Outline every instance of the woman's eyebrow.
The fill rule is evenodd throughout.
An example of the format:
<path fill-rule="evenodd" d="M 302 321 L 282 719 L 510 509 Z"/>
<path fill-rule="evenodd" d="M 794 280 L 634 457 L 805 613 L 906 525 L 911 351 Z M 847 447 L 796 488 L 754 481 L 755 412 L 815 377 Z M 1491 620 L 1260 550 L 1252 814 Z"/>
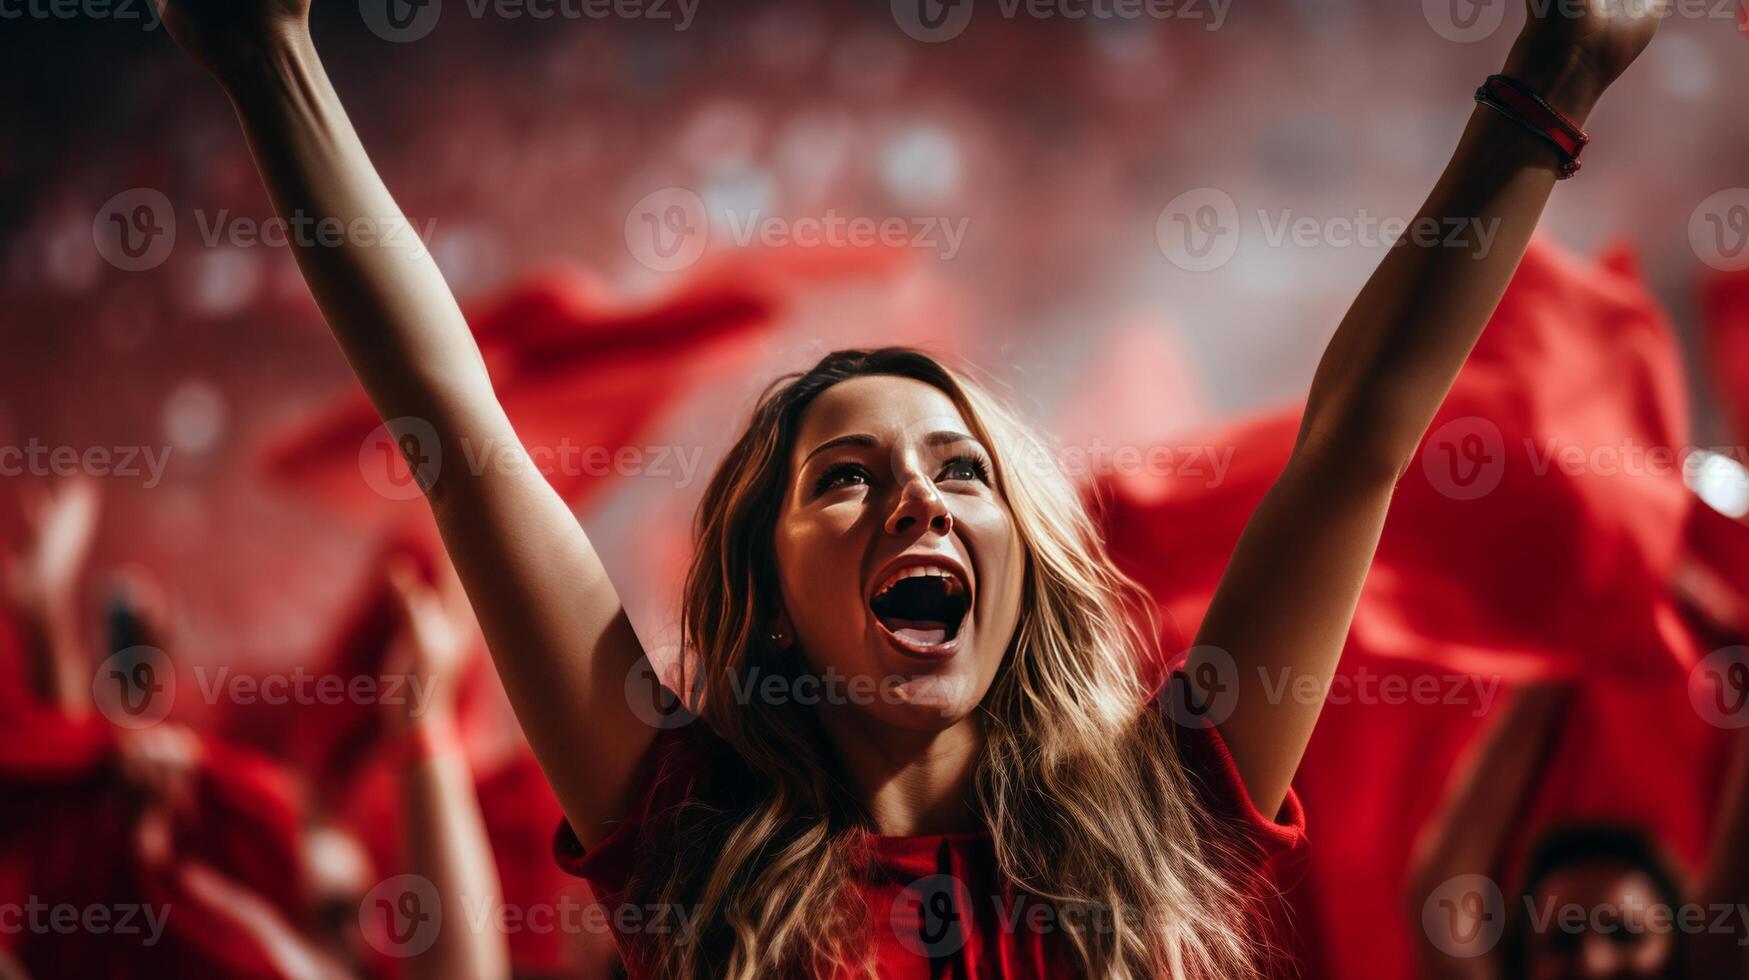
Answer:
<path fill-rule="evenodd" d="M 976 445 L 981 445 L 976 438 L 967 433 L 951 430 L 938 430 L 927 435 L 923 441 L 926 446 L 935 447 L 961 442 L 970 442 Z"/>
<path fill-rule="evenodd" d="M 875 436 L 865 433 L 854 433 L 833 438 L 817 446 L 807 454 L 803 461 L 804 465 L 816 455 L 833 448 L 844 445 L 855 445 L 863 447 L 872 447 L 878 444 Z"/>
<path fill-rule="evenodd" d="M 811 450 L 803 460 L 803 466 L 817 454 L 842 445 L 855 445 L 861 447 L 875 447 L 878 443 L 876 437 L 867 433 L 853 433 L 830 439 Z M 964 441 L 979 444 L 977 440 L 969 434 L 953 430 L 937 430 L 923 437 L 923 444 L 932 448 Z"/>

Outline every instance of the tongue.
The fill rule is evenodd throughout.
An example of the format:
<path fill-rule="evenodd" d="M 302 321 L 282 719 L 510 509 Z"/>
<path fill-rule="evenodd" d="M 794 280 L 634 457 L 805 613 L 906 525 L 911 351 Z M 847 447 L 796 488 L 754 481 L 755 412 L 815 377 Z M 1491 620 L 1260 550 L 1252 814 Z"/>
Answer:
<path fill-rule="evenodd" d="M 932 646 L 945 642 L 949 637 L 947 624 L 940 621 L 903 619 L 894 617 L 882 617 L 881 621 L 888 630 L 905 641 L 920 646 Z"/>

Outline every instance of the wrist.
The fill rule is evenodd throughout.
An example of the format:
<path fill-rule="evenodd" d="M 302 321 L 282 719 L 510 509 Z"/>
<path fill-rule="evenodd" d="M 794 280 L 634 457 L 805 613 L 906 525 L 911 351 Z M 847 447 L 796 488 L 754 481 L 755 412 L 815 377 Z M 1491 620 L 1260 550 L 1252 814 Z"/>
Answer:
<path fill-rule="evenodd" d="M 26 626 L 46 632 L 54 630 L 76 621 L 77 615 L 77 602 L 70 596 L 58 592 L 34 597 L 16 607 L 15 613 Z"/>
<path fill-rule="evenodd" d="M 461 737 L 454 718 L 446 712 L 431 711 L 410 717 L 398 741 L 397 750 L 403 765 L 412 765 L 460 753 L 462 745 Z"/>
<path fill-rule="evenodd" d="M 1520 81 L 1575 124 L 1582 127 L 1605 89 L 1577 52 L 1560 57 L 1538 57 L 1515 50 L 1500 72 Z"/>
<path fill-rule="evenodd" d="M 238 57 L 221 66 L 214 66 L 211 72 L 238 107 L 262 96 L 271 96 L 299 86 L 313 66 L 318 66 L 314 44 L 305 24 L 295 23 L 268 30 L 263 38 L 252 44 Z"/>

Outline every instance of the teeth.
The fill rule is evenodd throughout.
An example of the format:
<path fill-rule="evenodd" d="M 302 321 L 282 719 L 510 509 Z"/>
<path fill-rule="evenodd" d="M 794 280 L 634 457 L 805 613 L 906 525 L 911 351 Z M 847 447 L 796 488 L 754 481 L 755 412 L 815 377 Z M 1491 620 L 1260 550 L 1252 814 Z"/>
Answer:
<path fill-rule="evenodd" d="M 965 586 L 957 574 L 945 568 L 932 565 L 913 565 L 901 569 L 886 580 L 877 591 L 876 596 L 885 593 L 897 582 L 907 578 L 920 577 L 936 577 L 948 580 L 950 592 L 963 591 Z"/>

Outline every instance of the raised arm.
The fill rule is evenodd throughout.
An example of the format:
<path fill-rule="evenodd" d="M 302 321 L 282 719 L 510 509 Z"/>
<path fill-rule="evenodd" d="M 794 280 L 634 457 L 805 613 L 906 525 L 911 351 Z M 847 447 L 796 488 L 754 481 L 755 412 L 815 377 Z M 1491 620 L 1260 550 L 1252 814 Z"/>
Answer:
<path fill-rule="evenodd" d="M 69 715 L 82 716 L 92 709 L 92 671 L 96 668 L 79 608 L 79 590 L 100 514 L 97 486 L 86 480 L 74 480 L 49 490 L 28 486 L 23 496 L 25 543 L 6 568 L 5 599 L 23 634 L 24 655 L 28 688 L 38 701 Z"/>
<path fill-rule="evenodd" d="M 1237 683 L 1237 696 L 1220 729 L 1256 806 L 1271 814 L 1282 804 L 1321 709 L 1324 697 L 1297 697 L 1302 685 L 1327 691 L 1377 544 L 1395 484 L 1410 464 L 1420 440 L 1503 293 L 1527 245 L 1557 176 L 1558 157 L 1549 145 L 1491 109 L 1477 105 L 1454 155 L 1409 229 L 1441 229 L 1441 234 L 1405 235 L 1384 258 L 1337 329 L 1317 369 L 1294 453 L 1282 476 L 1253 513 L 1202 624 L 1187 676 L 1193 684 L 1220 676 Z M 1615 15 L 1573 10 L 1585 4 L 1531 2 L 1532 15 L 1503 69 L 1581 124 L 1601 93 L 1650 41 L 1662 0 L 1644 4 L 1613 4 Z M 1468 231 L 1458 243 L 1444 233 L 1460 222 Z"/>
<path fill-rule="evenodd" d="M 231 98 L 274 206 L 292 233 L 294 254 L 330 328 L 375 406 L 406 450 L 479 620 L 520 723 L 581 840 L 591 844 L 623 810 L 634 764 L 655 735 L 635 718 L 624 694 L 625 679 L 644 654 L 604 568 L 577 521 L 525 453 L 497 399 L 471 332 L 437 268 L 376 173 L 316 55 L 307 26 L 308 0 L 159 0 L 169 33 L 216 77 Z"/>
<path fill-rule="evenodd" d="M 1481 914 L 1505 914 L 1503 909 L 1487 910 L 1478 902 L 1464 901 L 1465 895 L 1435 895 L 1445 884 L 1468 874 L 1486 877 L 1495 874 L 1516 819 L 1520 819 L 1568 712 L 1574 691 L 1568 684 L 1538 684 L 1519 689 L 1457 767 L 1434 814 L 1415 840 L 1405 881 L 1405 904 L 1425 975 L 1433 980 L 1486 980 L 1500 975 L 1497 962 L 1490 956 L 1454 956 L 1448 950 L 1466 936 L 1481 936 Z M 1425 917 L 1428 901 L 1449 901 L 1435 913 L 1440 935 L 1431 934 Z"/>
<path fill-rule="evenodd" d="M 428 587 L 408 563 L 392 569 L 390 578 L 404 623 L 388 673 L 411 679 L 408 688 L 424 694 L 385 705 L 388 726 L 410 750 L 402 762 L 401 784 L 409 870 L 433 883 L 443 907 L 441 921 L 447 924 L 430 947 L 408 961 L 409 980 L 508 980 L 512 971 L 507 936 L 496 915 L 503 893 L 471 770 L 457 731 L 456 698 L 472 652 L 469 630 L 463 623 L 462 597 Z"/>

